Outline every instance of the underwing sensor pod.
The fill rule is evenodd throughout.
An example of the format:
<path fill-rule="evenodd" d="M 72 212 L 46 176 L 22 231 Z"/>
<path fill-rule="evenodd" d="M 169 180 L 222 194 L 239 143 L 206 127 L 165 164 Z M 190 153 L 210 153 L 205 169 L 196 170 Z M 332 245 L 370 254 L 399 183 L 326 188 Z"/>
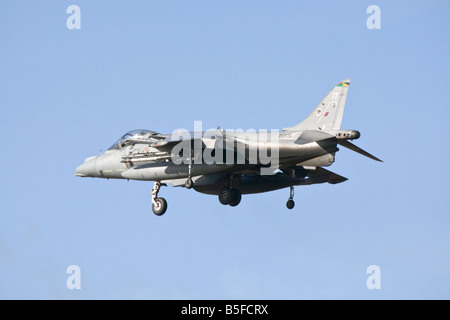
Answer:
<path fill-rule="evenodd" d="M 338 184 L 348 179 L 324 168 L 330 166 L 334 161 L 338 146 L 342 146 L 377 161 L 381 160 L 356 146 L 350 141 L 361 138 L 358 130 L 342 130 L 341 126 L 350 80 L 347 79 L 337 84 L 325 97 L 305 120 L 296 125 L 272 132 L 264 130 L 247 132 L 222 130 L 191 132 L 176 129 L 172 134 L 162 134 L 147 130 L 133 130 L 123 135 L 105 152 L 99 156 L 89 157 L 76 169 L 75 176 L 114 179 L 142 180 L 155 182 L 151 192 L 153 212 L 157 215 L 163 215 L 167 209 L 167 201 L 159 195 L 160 187 L 168 184 L 193 189 L 204 194 L 217 195 L 221 204 L 233 207 L 239 204 L 243 195 L 266 192 L 284 188 L 290 188 L 289 198 L 286 205 L 289 210 L 294 207 L 294 186 L 309 185 L 323 183 Z"/>

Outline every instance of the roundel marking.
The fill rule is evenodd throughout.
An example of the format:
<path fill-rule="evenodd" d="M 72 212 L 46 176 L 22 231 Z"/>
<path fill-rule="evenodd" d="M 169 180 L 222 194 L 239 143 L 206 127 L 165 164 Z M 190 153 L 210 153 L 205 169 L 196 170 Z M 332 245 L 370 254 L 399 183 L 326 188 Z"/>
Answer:
<path fill-rule="evenodd" d="M 320 108 L 319 107 L 316 111 L 316 115 L 319 116 L 321 116 L 322 112 L 322 109 Z"/>

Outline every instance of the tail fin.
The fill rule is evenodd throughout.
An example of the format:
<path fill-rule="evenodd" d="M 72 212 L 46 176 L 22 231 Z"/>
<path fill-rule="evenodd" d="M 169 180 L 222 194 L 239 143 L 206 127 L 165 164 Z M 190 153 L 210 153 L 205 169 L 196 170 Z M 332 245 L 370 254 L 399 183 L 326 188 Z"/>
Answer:
<path fill-rule="evenodd" d="M 348 88 L 350 84 L 350 80 L 346 79 L 335 86 L 307 118 L 303 122 L 291 127 L 284 128 L 282 129 L 288 131 L 305 130 L 322 130 L 327 131 L 340 129 L 348 91 Z"/>

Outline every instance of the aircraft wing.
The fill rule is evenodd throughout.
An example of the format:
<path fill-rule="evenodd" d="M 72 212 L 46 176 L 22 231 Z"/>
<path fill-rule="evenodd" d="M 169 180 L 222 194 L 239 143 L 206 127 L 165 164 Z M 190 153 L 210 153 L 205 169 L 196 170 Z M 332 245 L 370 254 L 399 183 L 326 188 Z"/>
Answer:
<path fill-rule="evenodd" d="M 315 170 L 311 170 L 307 175 L 307 178 L 305 184 L 312 184 L 323 183 L 327 182 L 331 184 L 335 184 L 344 182 L 348 180 L 348 179 L 335 173 L 325 169 L 321 167 L 317 167 Z"/>
<path fill-rule="evenodd" d="M 237 187 L 242 194 L 250 194 L 259 193 L 281 189 L 297 185 L 309 185 L 323 183 L 335 184 L 344 182 L 348 179 L 321 167 L 311 168 L 306 169 L 302 167 L 296 167 L 296 169 L 284 170 L 273 175 L 263 176 L 256 173 L 250 173 L 239 175 L 235 182 Z M 217 195 L 223 187 L 223 182 L 227 175 L 233 172 L 223 172 L 215 173 L 193 177 L 194 185 L 194 189 L 199 192 L 207 194 L 212 194 Z M 184 187 L 186 178 L 180 179 L 169 179 L 161 181 L 161 183 L 169 184 L 175 187 L 179 186 Z M 296 173 L 292 175 L 292 170 Z"/>
<path fill-rule="evenodd" d="M 286 166 L 280 168 L 285 174 L 291 177 L 304 180 L 298 184 L 304 185 L 308 185 L 328 182 L 326 183 L 335 184 L 340 183 L 348 180 L 348 179 L 340 175 L 328 170 L 321 167 Z"/>
<path fill-rule="evenodd" d="M 163 135 L 152 135 L 147 138 L 143 138 L 139 137 L 135 138 L 128 138 L 124 143 L 124 145 L 137 145 L 135 144 L 147 145 L 151 148 L 157 149 L 157 151 L 144 148 L 134 150 L 129 154 L 123 156 L 122 163 L 139 162 L 143 163 L 153 161 L 153 162 L 170 161 L 172 157 L 173 148 L 182 143 L 184 144 L 180 146 L 180 150 L 176 150 L 176 154 L 182 149 L 186 151 L 191 148 L 194 152 L 193 157 L 197 157 L 206 149 L 214 149 L 217 143 L 221 144 L 224 150 L 232 150 L 236 153 L 235 140 L 232 138 L 223 137 L 221 132 L 217 136 L 206 139 L 198 138 L 194 133 L 181 132 L 179 136 Z M 185 157 L 189 157 L 189 155 L 185 155 Z"/>
<path fill-rule="evenodd" d="M 235 152 L 239 152 L 236 147 L 236 143 L 240 143 L 233 137 L 222 136 L 222 132 L 216 136 L 209 139 L 198 138 L 193 135 L 186 138 L 180 137 L 176 139 L 172 139 L 171 137 L 155 142 L 149 144 L 149 146 L 165 152 L 171 153 L 172 149 L 180 143 L 184 143 L 183 148 L 192 148 L 196 155 L 200 152 L 204 152 L 206 148 L 212 150 L 219 146 L 224 149 L 223 153 L 230 151 Z M 240 156 L 245 157 L 245 154 Z"/>
<path fill-rule="evenodd" d="M 184 148 L 193 147 L 199 139 L 203 150 L 204 146 L 201 139 L 188 138 L 184 139 L 181 137 L 174 139 L 167 135 L 153 135 L 148 138 L 130 138 L 125 141 L 125 145 L 146 145 L 151 148 L 155 148 L 152 150 L 147 148 L 140 148 L 134 150 L 128 154 L 123 156 L 122 163 L 140 163 L 169 161 L 172 160 L 172 149 L 181 142 L 188 144 Z M 157 151 L 153 150 L 157 149 Z"/>

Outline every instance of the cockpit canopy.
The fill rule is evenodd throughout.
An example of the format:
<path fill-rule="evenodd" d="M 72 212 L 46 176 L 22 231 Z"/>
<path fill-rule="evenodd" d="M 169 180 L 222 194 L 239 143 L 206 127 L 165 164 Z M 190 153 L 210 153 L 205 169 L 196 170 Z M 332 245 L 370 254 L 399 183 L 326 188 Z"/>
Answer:
<path fill-rule="evenodd" d="M 142 129 L 136 129 L 138 130 L 133 130 L 126 133 L 120 138 L 109 148 L 107 149 L 110 150 L 119 149 L 126 145 L 127 140 L 131 139 L 140 139 L 147 138 L 153 135 L 157 135 L 158 133 L 153 131 Z"/>

